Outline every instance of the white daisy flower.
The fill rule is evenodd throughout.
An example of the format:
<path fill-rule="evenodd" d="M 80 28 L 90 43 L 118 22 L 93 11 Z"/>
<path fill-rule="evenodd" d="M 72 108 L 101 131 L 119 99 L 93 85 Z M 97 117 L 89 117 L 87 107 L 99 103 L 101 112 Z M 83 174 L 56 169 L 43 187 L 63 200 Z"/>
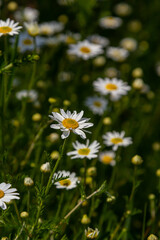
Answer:
<path fill-rule="evenodd" d="M 19 30 L 23 27 L 22 26 L 18 26 L 19 23 L 17 22 L 18 23 L 13 22 L 15 21 L 8 18 L 6 21 L 0 20 L 0 37 L 3 35 L 11 35 L 11 36 L 19 34 Z"/>
<path fill-rule="evenodd" d="M 60 40 L 58 41 L 68 44 L 74 44 L 78 41 L 79 41 L 81 37 L 82 36 L 78 33 L 67 32 L 66 34 L 60 34 L 56 37 Z"/>
<path fill-rule="evenodd" d="M 115 29 L 121 26 L 122 22 L 122 19 L 118 17 L 111 16 L 107 16 L 102 18 L 99 20 L 99 25 L 104 28 L 109 29 Z"/>
<path fill-rule="evenodd" d="M 4 211 L 7 207 L 5 203 L 7 203 L 14 199 L 20 199 L 20 197 L 18 195 L 20 194 L 16 192 L 18 190 L 15 188 L 10 188 L 11 186 L 11 184 L 8 184 L 3 182 L 3 183 L 0 184 L 0 206 Z"/>
<path fill-rule="evenodd" d="M 64 189 L 69 190 L 77 187 L 78 180 L 78 176 L 77 178 L 76 175 L 73 171 L 73 173 L 68 172 L 70 171 L 66 171 L 62 170 L 64 171 L 59 171 L 56 173 L 54 173 L 52 183 L 57 186 L 55 187 L 58 189 Z M 55 178 L 67 178 L 56 182 L 53 181 L 57 179 Z"/>
<path fill-rule="evenodd" d="M 125 60 L 129 55 L 129 53 L 126 49 L 118 47 L 109 47 L 107 50 L 106 54 L 108 58 L 109 58 L 117 62 L 121 62 Z"/>
<path fill-rule="evenodd" d="M 28 22 L 30 23 L 25 22 L 24 25 L 27 31 L 30 36 L 35 37 L 39 34 L 39 27 L 37 22 Z"/>
<path fill-rule="evenodd" d="M 125 38 L 120 41 L 120 46 L 125 49 L 131 52 L 136 50 L 137 46 L 137 41 L 133 38 Z"/>
<path fill-rule="evenodd" d="M 34 90 L 22 90 L 16 93 L 16 97 L 18 100 L 22 100 L 24 98 L 28 98 L 29 101 L 34 102 L 36 101 L 38 97 L 38 93 Z"/>
<path fill-rule="evenodd" d="M 99 234 L 99 230 L 96 228 L 95 230 L 89 227 L 88 227 L 87 231 L 85 228 L 85 236 L 89 239 L 96 239 L 97 238 Z"/>
<path fill-rule="evenodd" d="M 30 7 L 26 7 L 26 8 L 19 10 L 14 13 L 14 17 L 17 21 L 21 21 L 21 22 L 25 21 L 30 22 L 36 21 L 38 20 L 39 12 L 38 10 Z"/>
<path fill-rule="evenodd" d="M 109 45 L 109 41 L 108 38 L 107 38 L 103 36 L 97 35 L 99 34 L 95 34 L 88 37 L 88 38 L 91 43 L 98 44 L 102 46 L 103 47 L 105 47 Z"/>
<path fill-rule="evenodd" d="M 114 8 L 115 13 L 118 15 L 124 17 L 122 16 L 126 16 L 130 15 L 131 11 L 132 13 L 132 9 L 130 5 L 124 2 L 121 2 L 117 4 L 116 5 Z"/>
<path fill-rule="evenodd" d="M 67 138 L 69 135 L 71 130 L 74 134 L 80 135 L 80 137 L 84 139 L 86 138 L 86 133 L 85 135 L 84 131 L 88 132 L 87 131 L 83 129 L 91 127 L 93 126 L 93 123 L 89 123 L 88 120 L 90 119 L 86 118 L 82 118 L 84 111 L 82 111 L 79 113 L 78 114 L 75 110 L 72 114 L 71 112 L 67 110 L 66 114 L 65 111 L 62 109 L 60 109 L 60 113 L 54 112 L 52 112 L 53 116 L 51 115 L 49 115 L 50 118 L 58 122 L 57 124 L 51 124 L 51 126 L 50 127 L 54 129 L 60 129 L 63 133 L 61 136 L 62 139 Z"/>
<path fill-rule="evenodd" d="M 106 95 L 110 94 L 110 98 L 112 101 L 116 101 L 120 99 L 121 97 L 122 96 L 127 94 L 127 93 L 131 88 L 128 84 L 120 79 L 115 78 L 109 79 L 110 78 L 101 79 L 103 78 L 98 78 L 97 80 L 93 82 L 93 84 L 95 91 L 96 91 L 102 94 L 102 95 Z"/>
<path fill-rule="evenodd" d="M 19 36 L 18 46 L 18 50 L 23 53 L 27 51 L 33 51 L 34 49 L 34 41 L 32 36 L 31 38 L 30 34 L 29 36 L 27 32 L 22 32 Z M 36 45 L 38 49 L 42 46 L 43 46 L 45 42 L 44 38 L 37 36 L 36 39 Z M 14 44 L 16 39 L 14 38 L 15 39 L 11 38 L 14 40 L 10 41 Z"/>
<path fill-rule="evenodd" d="M 106 109 L 108 103 L 107 100 L 102 97 L 98 97 L 97 96 L 93 97 L 88 97 L 85 102 L 85 104 L 94 114 L 103 115 L 103 114 Z"/>
<path fill-rule="evenodd" d="M 75 55 L 82 58 L 82 59 L 87 60 L 90 58 L 92 58 L 104 52 L 103 51 L 103 50 L 101 45 L 97 44 L 90 43 L 88 40 L 83 40 L 85 41 L 81 41 L 76 44 L 72 44 L 70 45 L 70 49 L 68 51 L 69 54 Z"/>
<path fill-rule="evenodd" d="M 39 33 L 43 35 L 50 36 L 54 34 L 55 33 L 59 32 L 63 30 L 64 26 L 62 23 L 54 21 L 50 21 L 52 22 L 46 22 L 39 24 Z"/>
<path fill-rule="evenodd" d="M 68 156 L 72 156 L 71 159 L 80 158 L 85 158 L 92 159 L 97 157 L 97 154 L 99 150 L 98 149 L 100 148 L 100 144 L 96 141 L 93 141 L 89 146 L 89 139 L 88 141 L 87 139 L 86 144 L 82 144 L 77 141 L 76 142 L 72 144 L 75 149 L 75 151 L 68 152 L 67 154 Z"/>
<path fill-rule="evenodd" d="M 99 155 L 99 161 L 106 165 L 116 166 L 114 165 L 116 164 L 115 157 L 115 152 L 111 151 L 103 151 L 105 152 L 101 152 Z"/>
<path fill-rule="evenodd" d="M 132 144 L 132 140 L 131 137 L 124 137 L 125 133 L 123 130 L 121 133 L 114 131 L 112 132 L 107 132 L 107 133 L 103 135 L 104 143 L 108 146 L 112 146 L 113 150 L 115 151 L 117 150 L 119 146 L 121 146 L 125 147 L 131 144 Z"/>

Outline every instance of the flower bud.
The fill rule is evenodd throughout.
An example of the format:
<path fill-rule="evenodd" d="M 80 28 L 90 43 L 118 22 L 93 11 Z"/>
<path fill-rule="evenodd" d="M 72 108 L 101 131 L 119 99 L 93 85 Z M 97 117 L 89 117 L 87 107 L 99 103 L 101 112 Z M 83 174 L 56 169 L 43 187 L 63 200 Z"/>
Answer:
<path fill-rule="evenodd" d="M 158 237 L 153 234 L 149 235 L 150 236 L 146 239 L 149 240 L 158 240 Z"/>
<path fill-rule="evenodd" d="M 86 229 L 85 232 L 85 236 L 89 239 L 96 239 L 98 237 L 99 233 L 98 229 L 96 228 L 95 230 L 91 228 L 88 227 L 87 231 Z"/>
<path fill-rule="evenodd" d="M 93 177 L 91 176 L 96 176 L 97 172 L 97 171 L 96 167 L 91 167 L 87 169 L 87 175 Z"/>
<path fill-rule="evenodd" d="M 135 68 L 132 72 L 132 76 L 135 78 L 139 78 L 143 76 L 143 70 L 140 68 Z"/>
<path fill-rule="evenodd" d="M 48 173 L 51 171 L 50 164 L 51 163 L 47 162 L 43 164 L 42 164 L 40 168 L 41 172 Z"/>
<path fill-rule="evenodd" d="M 142 156 L 136 155 L 134 157 L 133 156 L 131 160 L 132 164 L 137 165 L 143 164 L 142 163 L 143 161 L 141 157 Z"/>
<path fill-rule="evenodd" d="M 57 160 L 59 157 L 59 152 L 57 151 L 53 151 L 50 156 L 53 160 Z"/>
<path fill-rule="evenodd" d="M 159 177 L 160 177 L 160 169 L 157 169 L 156 172 L 156 176 Z"/>
<path fill-rule="evenodd" d="M 91 221 L 89 217 L 88 218 L 87 214 L 84 214 L 81 220 L 81 223 L 84 224 L 89 224 Z"/>
<path fill-rule="evenodd" d="M 32 115 L 32 120 L 36 122 L 41 120 L 42 117 L 40 113 L 36 113 Z"/>
<path fill-rule="evenodd" d="M 28 187 L 30 187 L 34 184 L 33 180 L 29 177 L 26 177 L 24 180 L 24 185 Z"/>
<path fill-rule="evenodd" d="M 24 211 L 20 213 L 20 217 L 23 218 L 27 218 L 29 216 L 28 212 Z"/>
<path fill-rule="evenodd" d="M 113 120 L 109 117 L 105 117 L 103 120 L 103 124 L 106 125 L 111 125 L 112 121 Z"/>

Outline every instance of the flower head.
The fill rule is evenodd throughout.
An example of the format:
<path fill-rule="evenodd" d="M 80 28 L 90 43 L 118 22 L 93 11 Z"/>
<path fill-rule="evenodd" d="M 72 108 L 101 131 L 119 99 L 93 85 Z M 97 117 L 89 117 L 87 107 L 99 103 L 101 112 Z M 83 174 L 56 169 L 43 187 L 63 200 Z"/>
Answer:
<path fill-rule="evenodd" d="M 120 79 L 115 78 L 111 79 L 107 78 L 103 79 L 99 78 L 94 82 L 93 83 L 95 90 L 103 95 L 107 95 L 110 94 L 110 97 L 112 101 L 120 100 L 121 96 L 128 94 L 127 93 L 131 88 L 132 87 L 128 86 L 126 82 L 124 82 Z"/>
<path fill-rule="evenodd" d="M 103 135 L 104 143 L 108 146 L 112 146 L 114 151 L 116 151 L 117 150 L 119 146 L 121 146 L 125 147 L 131 144 L 132 144 L 132 140 L 131 137 L 124 137 L 125 133 L 123 130 L 121 133 L 114 131 L 112 132 L 107 132 L 107 133 Z"/>
<path fill-rule="evenodd" d="M 11 36 L 19 34 L 19 30 L 23 27 L 17 25 L 20 23 L 16 22 L 18 23 L 13 22 L 15 21 L 8 18 L 6 21 L 0 20 L 0 37 L 3 35 L 11 35 Z"/>
<path fill-rule="evenodd" d="M 96 239 L 97 238 L 99 234 L 99 230 L 96 228 L 95 230 L 89 227 L 87 228 L 89 229 L 85 230 L 85 236 L 89 239 Z"/>
<path fill-rule="evenodd" d="M 69 156 L 73 156 L 71 157 L 72 159 L 79 158 L 86 158 L 90 159 L 95 158 L 97 157 L 98 149 L 100 148 L 100 144 L 96 141 L 93 141 L 89 146 L 89 139 L 88 141 L 87 139 L 86 144 L 82 144 L 77 141 L 74 143 L 73 144 L 74 149 L 75 147 L 75 151 L 68 152 L 67 155 Z"/>
<path fill-rule="evenodd" d="M 78 177 L 75 176 L 77 175 L 73 172 L 74 173 L 70 173 L 69 171 L 62 170 L 64 171 L 59 171 L 53 175 L 53 181 L 52 181 L 55 186 L 56 184 L 56 188 L 60 189 L 64 189 L 68 190 L 72 189 L 76 187 L 78 182 Z M 59 181 L 55 181 L 56 178 L 65 178 Z"/>
<path fill-rule="evenodd" d="M 102 46 L 98 44 L 94 44 L 89 42 L 88 40 L 84 40 L 84 41 L 79 42 L 76 44 L 72 44 L 70 45 L 70 49 L 68 51 L 69 54 L 76 55 L 79 57 L 80 57 L 85 60 L 87 60 L 96 56 L 102 53 L 103 53 Z"/>
<path fill-rule="evenodd" d="M 106 55 L 107 53 L 107 57 L 117 62 L 121 62 L 123 61 L 128 57 L 129 53 L 126 49 L 118 47 L 109 47 L 107 50 Z"/>
<path fill-rule="evenodd" d="M 99 20 L 99 25 L 104 28 L 109 29 L 115 29 L 121 26 L 122 22 L 122 19 L 118 17 L 108 16 L 104 17 Z"/>
<path fill-rule="evenodd" d="M 94 114 L 103 115 L 103 114 L 106 109 L 108 103 L 107 100 L 106 101 L 103 97 L 99 97 L 95 96 L 96 97 L 88 97 L 85 102 L 85 104 Z"/>
<path fill-rule="evenodd" d="M 116 164 L 115 157 L 115 152 L 111 151 L 103 151 L 105 152 L 101 152 L 99 155 L 99 161 L 106 165 L 116 166 L 114 165 Z"/>
<path fill-rule="evenodd" d="M 49 115 L 50 118 L 58 122 L 57 124 L 51 124 L 51 126 L 50 127 L 54 129 L 60 129 L 63 133 L 61 136 L 62 139 L 64 139 L 68 137 L 71 131 L 76 134 L 82 136 L 80 137 L 86 139 L 86 136 L 84 132 L 85 130 L 83 129 L 93 126 L 93 123 L 89 123 L 88 120 L 90 119 L 86 118 L 82 118 L 84 111 L 82 111 L 79 113 L 78 114 L 75 110 L 72 114 L 71 112 L 67 110 L 66 114 L 65 111 L 62 109 L 60 109 L 60 113 L 54 112 L 52 112 L 53 116 L 51 115 Z"/>
<path fill-rule="evenodd" d="M 24 25 L 25 26 L 27 31 L 30 36 L 35 37 L 39 34 L 39 27 L 37 22 L 31 22 L 29 23 L 25 22 Z"/>
<path fill-rule="evenodd" d="M 19 193 L 15 192 L 18 190 L 15 188 L 10 188 L 11 186 L 11 184 L 8 184 L 3 182 L 3 183 L 0 184 L 0 206 L 4 211 L 7 207 L 5 203 L 5 202 L 7 203 L 11 201 L 13 199 L 20 199 L 19 195 L 18 197 Z"/>

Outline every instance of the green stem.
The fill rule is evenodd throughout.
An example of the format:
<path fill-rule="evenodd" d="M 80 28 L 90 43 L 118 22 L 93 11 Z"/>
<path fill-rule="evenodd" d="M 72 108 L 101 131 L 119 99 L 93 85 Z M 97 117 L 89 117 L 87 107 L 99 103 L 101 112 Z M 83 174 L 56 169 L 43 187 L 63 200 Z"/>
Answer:
<path fill-rule="evenodd" d="M 29 214 L 30 204 L 30 190 L 28 189 L 27 204 L 27 210 Z"/>
<path fill-rule="evenodd" d="M 144 209 L 143 223 L 142 232 L 142 236 L 141 240 L 144 240 L 145 234 L 145 229 L 146 219 L 147 205 L 148 204 L 145 204 Z"/>
<path fill-rule="evenodd" d="M 45 195 L 47 195 L 50 189 L 52 182 L 52 180 L 53 176 L 57 169 L 61 159 L 63 155 L 66 141 L 66 138 L 63 143 L 61 153 L 57 161 L 56 162 L 56 163 L 50 175 L 46 188 Z"/>
<path fill-rule="evenodd" d="M 57 211 L 56 214 L 55 220 L 56 219 L 57 219 L 59 215 L 61 208 L 64 197 L 64 192 L 62 192 L 60 198 Z"/>

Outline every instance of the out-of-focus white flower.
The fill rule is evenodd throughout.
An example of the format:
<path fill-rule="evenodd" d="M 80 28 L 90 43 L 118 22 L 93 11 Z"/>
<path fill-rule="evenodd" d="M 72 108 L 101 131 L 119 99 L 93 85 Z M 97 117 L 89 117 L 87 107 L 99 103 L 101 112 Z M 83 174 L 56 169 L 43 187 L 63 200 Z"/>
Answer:
<path fill-rule="evenodd" d="M 112 146 L 114 152 L 115 151 L 117 150 L 119 146 L 127 147 L 128 145 L 132 144 L 132 140 L 131 137 L 124 137 L 125 133 L 124 131 L 120 132 L 121 133 L 115 131 L 111 132 L 107 132 L 107 133 L 103 135 L 104 143 L 105 144 L 108 146 Z"/>
<path fill-rule="evenodd" d="M 19 10 L 14 13 L 14 17 L 17 21 L 24 22 L 24 21 L 29 22 L 33 22 L 38 20 L 39 12 L 38 10 L 30 7 L 26 7 L 26 8 Z"/>
<path fill-rule="evenodd" d="M 122 19 L 118 17 L 111 16 L 107 16 L 102 18 L 99 20 L 99 25 L 104 28 L 109 29 L 115 29 L 121 26 L 122 22 Z"/>
<path fill-rule="evenodd" d="M 129 55 L 129 53 L 126 49 L 118 47 L 109 47 L 107 50 L 106 55 L 107 53 L 107 57 L 115 61 L 120 62 L 124 61 Z"/>
<path fill-rule="evenodd" d="M 68 50 L 68 54 L 76 55 L 76 56 L 80 57 L 85 60 L 87 60 L 96 56 L 104 52 L 103 51 L 103 50 L 101 45 L 97 44 L 90 43 L 88 40 L 84 40 L 84 41 L 79 42 L 76 44 L 72 44 L 70 45 L 70 49 Z"/>
<path fill-rule="evenodd" d="M 30 23 L 25 22 L 24 25 L 27 31 L 30 36 L 35 37 L 39 34 L 39 27 L 37 22 L 28 22 Z"/>
<path fill-rule="evenodd" d="M 100 152 L 99 157 L 99 161 L 106 165 L 116 166 L 114 165 L 116 164 L 115 157 L 115 152 L 111 151 L 103 151 L 105 152 Z"/>
<path fill-rule="evenodd" d="M 125 49 L 132 52 L 133 51 L 135 51 L 137 47 L 137 41 L 135 39 L 131 38 L 125 38 L 120 41 L 120 46 Z"/>
<path fill-rule="evenodd" d="M 102 78 L 98 78 L 97 80 L 93 82 L 93 85 L 95 90 L 103 95 L 107 95 L 110 94 L 110 97 L 112 101 L 116 101 L 120 99 L 121 97 L 122 96 L 127 94 L 127 92 L 131 89 L 130 85 L 129 87 L 126 82 L 124 82 L 120 79 L 115 78 L 111 79 L 107 78 L 103 79 Z"/>
<path fill-rule="evenodd" d="M 45 162 L 47 163 L 42 164 L 40 168 L 41 172 L 47 173 L 51 171 L 50 163 L 49 162 Z"/>
<path fill-rule="evenodd" d="M 132 9 L 130 5 L 124 2 L 123 2 L 116 4 L 114 8 L 114 10 L 117 15 L 121 16 L 121 17 L 130 15 L 132 11 Z"/>
<path fill-rule="evenodd" d="M 62 139 L 64 139 L 68 137 L 71 131 L 76 134 L 79 135 L 80 135 L 80 137 L 85 139 L 86 137 L 85 132 L 84 134 L 85 129 L 90 127 L 93 126 L 93 123 L 89 123 L 88 120 L 90 119 L 86 118 L 82 118 L 84 113 L 84 111 L 82 111 L 79 113 L 78 114 L 75 110 L 72 114 L 71 112 L 67 110 L 66 114 L 63 109 L 60 109 L 60 113 L 54 112 L 51 113 L 53 114 L 48 116 L 53 120 L 59 122 L 56 124 L 51 124 L 51 126 L 50 127 L 54 129 L 59 129 L 63 132 L 61 136 Z"/>
<path fill-rule="evenodd" d="M 97 157 L 97 154 L 99 150 L 98 149 L 100 148 L 100 144 L 96 141 L 93 141 L 90 145 L 89 143 L 89 139 L 88 141 L 87 139 L 86 144 L 82 144 L 77 141 L 76 142 L 72 144 L 75 150 L 67 153 L 68 156 L 72 156 L 71 159 L 79 158 L 83 159 L 81 158 L 88 158 L 89 160 Z"/>
<path fill-rule="evenodd" d="M 107 38 L 103 36 L 97 35 L 99 34 L 95 34 L 88 37 L 88 38 L 91 43 L 98 44 L 102 46 L 103 47 L 105 47 L 109 45 L 109 41 L 108 38 Z"/>
<path fill-rule="evenodd" d="M 103 114 L 106 109 L 108 103 L 107 100 L 102 97 L 94 96 L 96 97 L 88 97 L 85 102 L 85 104 L 94 114 L 103 115 Z"/>
<path fill-rule="evenodd" d="M 36 101 L 38 97 L 38 93 L 34 90 L 22 90 L 16 93 L 16 97 L 18 100 L 22 100 L 24 98 L 28 98 L 28 100 L 32 102 Z"/>
<path fill-rule="evenodd" d="M 46 35 L 46 36 L 50 36 L 63 30 L 64 26 L 62 23 L 54 21 L 50 21 L 52 22 L 46 22 L 39 24 L 39 34 Z"/>

